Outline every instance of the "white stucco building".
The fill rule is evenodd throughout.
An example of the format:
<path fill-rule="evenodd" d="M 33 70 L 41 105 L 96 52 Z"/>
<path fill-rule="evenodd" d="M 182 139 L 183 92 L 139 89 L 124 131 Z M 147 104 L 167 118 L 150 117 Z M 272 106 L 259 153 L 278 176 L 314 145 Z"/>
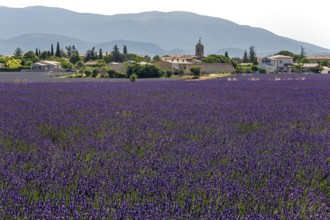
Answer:
<path fill-rule="evenodd" d="M 272 56 L 259 58 L 258 63 L 259 61 L 259 68 L 262 69 L 266 69 L 268 73 L 269 72 L 291 72 L 290 70 L 292 69 L 289 67 L 293 65 L 293 57 L 281 55 L 276 55 Z"/>

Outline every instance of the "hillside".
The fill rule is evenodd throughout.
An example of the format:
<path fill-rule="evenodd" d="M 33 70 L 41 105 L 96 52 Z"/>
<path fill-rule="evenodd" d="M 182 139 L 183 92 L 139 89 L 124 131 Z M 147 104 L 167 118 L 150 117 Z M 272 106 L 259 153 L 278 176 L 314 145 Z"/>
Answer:
<path fill-rule="evenodd" d="M 42 48 L 44 43 L 49 45 L 58 41 L 63 41 L 62 46 L 68 42 L 76 45 L 82 52 L 92 46 L 102 45 L 111 46 L 103 42 L 122 41 L 135 42 L 134 47 L 137 53 L 144 53 L 153 54 L 179 51 L 193 54 L 194 46 L 200 36 L 205 44 L 206 54 L 227 50 L 231 56 L 242 56 L 241 52 L 250 47 L 248 46 L 254 45 L 259 56 L 269 54 L 283 50 L 289 50 L 298 54 L 301 46 L 305 47 L 308 54 L 330 54 L 330 50 L 310 44 L 279 36 L 263 29 L 243 25 L 239 25 L 230 21 L 219 18 L 199 15 L 194 13 L 186 12 L 149 12 L 134 14 L 125 14 L 108 16 L 94 14 L 78 13 L 63 9 L 34 6 L 36 7 L 18 8 L 14 8 L 0 7 L 0 25 L 4 31 L 0 32 L 0 53 L 11 53 L 18 46 L 28 49 L 33 49 L 36 47 Z M 43 33 L 42 41 L 38 42 L 35 37 L 26 34 Z M 59 40 L 53 39 L 55 35 L 59 37 Z"/>
<path fill-rule="evenodd" d="M 62 35 L 54 34 L 25 34 L 17 37 L 11 38 L 7 40 L 0 40 L 0 54 L 9 54 L 13 53 L 16 48 L 19 47 L 24 51 L 28 51 L 30 50 L 35 51 L 36 47 L 42 51 L 45 50 L 50 50 L 52 43 L 55 47 L 57 42 L 59 42 L 61 47 L 63 48 L 68 45 L 75 45 L 80 53 L 85 53 L 89 49 L 93 47 L 97 49 L 102 48 L 105 52 L 109 52 L 113 49 L 114 45 L 118 45 L 121 50 L 125 44 L 126 45 L 129 53 L 143 54 L 152 56 L 158 54 L 163 56 L 167 52 L 156 45 L 151 43 L 147 43 L 131 41 L 123 40 L 116 40 L 100 43 L 96 43 L 86 42 L 76 38 L 67 37 Z"/>

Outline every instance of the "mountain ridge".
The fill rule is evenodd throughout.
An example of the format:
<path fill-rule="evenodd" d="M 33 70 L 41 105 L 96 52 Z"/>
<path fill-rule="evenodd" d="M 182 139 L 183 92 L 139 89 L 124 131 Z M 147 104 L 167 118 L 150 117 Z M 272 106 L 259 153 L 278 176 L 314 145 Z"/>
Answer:
<path fill-rule="evenodd" d="M 5 40 L 0 40 L 0 49 L 12 48 L 5 50 L 9 54 L 13 53 L 16 48 L 19 47 L 24 51 L 35 51 L 36 48 L 40 49 L 41 51 L 50 50 L 52 43 L 55 48 L 57 41 L 62 48 L 69 45 L 75 45 L 80 53 L 85 53 L 89 49 L 93 47 L 97 49 L 102 48 L 103 52 L 111 52 L 114 46 L 117 45 L 121 49 L 126 44 L 129 53 L 143 54 L 148 55 L 148 54 L 155 55 L 157 54 L 164 55 L 168 52 L 154 44 L 145 42 L 140 42 L 123 40 L 119 39 L 95 44 L 88 42 L 82 41 L 78 39 L 65 36 L 61 35 L 36 33 L 29 33 Z M 30 47 L 26 45 L 39 45 L 36 47 Z"/>
<path fill-rule="evenodd" d="M 40 6 L 32 6 L 25 8 L 11 8 L 0 6 L 0 25 L 5 32 L 0 33 L 0 54 L 6 52 L 12 53 L 18 46 L 30 50 L 37 47 L 42 48 L 40 45 L 31 45 L 36 40 L 30 39 L 30 45 L 18 45 L 14 49 L 12 45 L 4 45 L 4 42 L 13 42 L 13 39 L 26 34 L 33 34 L 40 33 L 45 34 L 44 38 L 47 38 L 47 34 L 57 35 L 64 39 L 65 38 L 76 39 L 76 45 L 79 50 L 83 51 L 93 46 L 103 45 L 107 42 L 122 40 L 129 42 L 135 42 L 134 47 L 137 53 L 146 53 L 153 56 L 155 52 L 164 53 L 175 51 L 184 51 L 193 55 L 195 45 L 199 37 L 201 37 L 205 46 L 205 50 L 206 54 L 216 53 L 227 48 L 235 48 L 234 50 L 228 51 L 230 56 L 243 56 L 237 52 L 247 50 L 252 44 L 256 49 L 258 55 L 267 55 L 275 53 L 281 50 L 288 50 L 299 54 L 302 45 L 308 54 L 318 55 L 321 54 L 330 55 L 330 50 L 309 43 L 298 41 L 292 39 L 277 35 L 265 29 L 246 25 L 240 25 L 225 19 L 196 14 L 197 13 L 179 11 L 167 12 L 154 11 L 130 14 L 105 15 L 86 13 L 80 13 L 60 8 L 55 8 Z M 48 40 L 48 44 L 55 44 L 54 40 L 51 36 Z M 143 44 L 150 46 L 150 50 L 142 48 Z M 63 48 L 68 45 L 60 44 Z M 78 44 L 82 45 L 80 50 Z M 143 43 L 138 47 L 138 43 Z M 101 48 L 107 50 L 107 48 Z"/>

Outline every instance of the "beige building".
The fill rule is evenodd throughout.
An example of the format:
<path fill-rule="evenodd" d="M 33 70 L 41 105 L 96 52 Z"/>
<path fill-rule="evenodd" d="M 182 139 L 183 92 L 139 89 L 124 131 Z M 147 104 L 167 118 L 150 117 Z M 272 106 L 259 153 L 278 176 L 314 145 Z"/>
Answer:
<path fill-rule="evenodd" d="M 190 55 L 174 55 L 176 56 L 172 56 L 162 57 L 160 61 L 155 62 L 155 66 L 156 65 L 164 69 L 172 69 L 177 70 L 181 69 L 185 70 L 189 69 L 188 67 L 193 65 L 197 65 L 201 63 L 203 63 L 195 58 L 194 56 Z"/>
<path fill-rule="evenodd" d="M 316 63 L 324 61 L 328 61 L 330 64 L 330 56 L 307 56 L 307 59 L 310 60 L 311 63 Z"/>
<path fill-rule="evenodd" d="M 36 71 L 56 71 L 61 70 L 61 63 L 56 61 L 40 61 L 33 64 L 31 64 L 31 70 Z"/>
<path fill-rule="evenodd" d="M 4 68 L 5 66 L 5 64 L 4 63 L 0 63 L 0 68 Z"/>
<path fill-rule="evenodd" d="M 125 73 L 127 69 L 127 65 L 129 64 L 124 63 L 110 62 L 112 63 L 108 63 L 108 66 L 112 69 L 118 71 L 123 72 Z"/>
<path fill-rule="evenodd" d="M 330 74 L 330 67 L 323 67 L 322 71 L 320 72 L 323 74 Z"/>
<path fill-rule="evenodd" d="M 300 65 L 298 63 L 295 63 L 291 65 L 286 66 L 288 67 L 288 72 L 293 72 L 310 73 L 317 73 L 318 69 L 318 65 L 319 66 L 317 63 L 307 63 L 301 64 L 302 65 L 300 68 L 296 68 Z"/>
<path fill-rule="evenodd" d="M 89 61 L 85 63 L 85 66 L 90 67 L 94 67 L 98 66 L 98 62 L 94 61 Z"/>
<path fill-rule="evenodd" d="M 201 61 L 194 58 L 194 56 L 188 55 L 182 55 L 180 56 L 176 56 L 162 57 L 161 60 L 156 62 L 155 65 L 159 66 L 160 68 L 167 69 L 177 70 L 181 69 L 185 71 L 185 73 L 190 73 L 190 71 L 191 67 L 196 66 L 200 66 L 201 68 L 201 73 L 204 74 L 223 73 L 221 72 L 229 73 L 233 73 L 234 69 L 232 64 L 228 63 L 204 63 Z"/>

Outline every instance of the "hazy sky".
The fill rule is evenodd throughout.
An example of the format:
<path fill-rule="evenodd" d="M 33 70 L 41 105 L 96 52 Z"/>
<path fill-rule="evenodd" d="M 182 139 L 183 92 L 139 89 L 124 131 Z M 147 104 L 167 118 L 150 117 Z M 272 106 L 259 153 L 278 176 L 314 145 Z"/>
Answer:
<path fill-rule="evenodd" d="M 133 13 L 148 11 L 188 11 L 200 14 L 223 18 L 241 24 L 264 28 L 279 35 L 314 44 L 325 47 L 330 49 L 330 28 L 329 17 L 330 11 L 326 0 L 301 1 L 289 0 L 278 0 L 274 1 L 260 0 L 199 0 L 123 0 L 93 0 L 89 1 L 67 0 L 0 0 L 0 6 L 15 7 L 22 7 L 39 5 L 65 8 L 73 11 L 94 13 L 110 15 L 114 14 Z"/>

